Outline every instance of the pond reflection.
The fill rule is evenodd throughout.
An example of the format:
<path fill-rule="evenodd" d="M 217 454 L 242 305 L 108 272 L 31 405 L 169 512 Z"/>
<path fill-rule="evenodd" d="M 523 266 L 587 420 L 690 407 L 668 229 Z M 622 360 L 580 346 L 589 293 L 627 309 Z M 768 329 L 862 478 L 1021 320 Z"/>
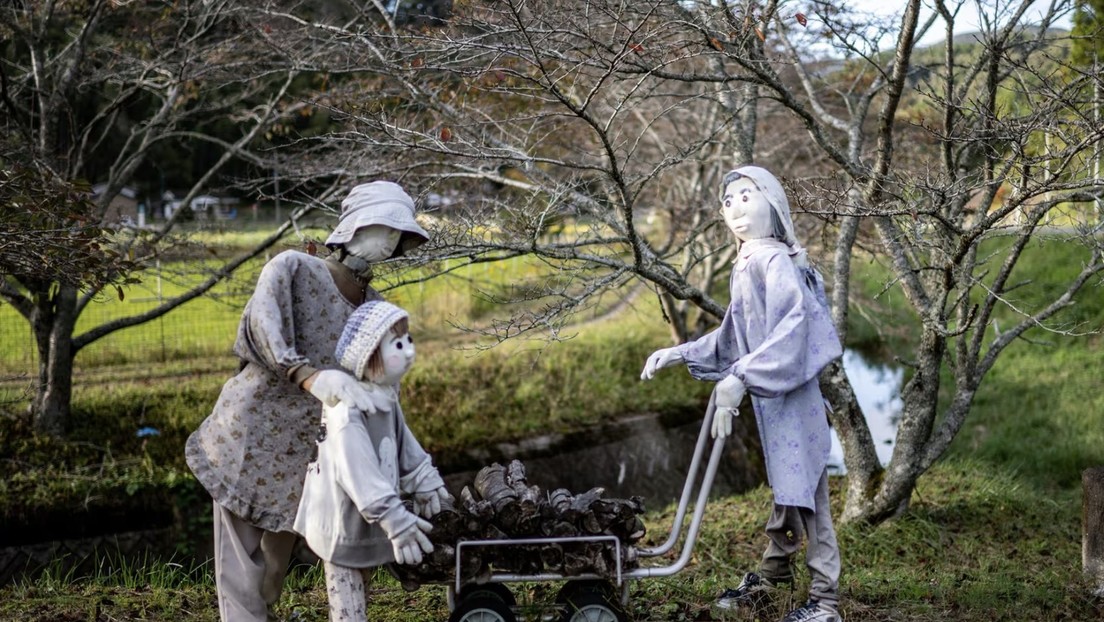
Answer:
<path fill-rule="evenodd" d="M 872 363 L 854 350 L 846 350 L 843 356 L 843 365 L 867 421 L 880 463 L 886 466 L 892 455 L 897 427 L 903 405 L 900 398 L 900 393 L 904 379 L 904 369 L 897 366 Z M 837 434 L 833 428 L 831 452 L 829 456 L 829 472 L 836 475 L 845 474 L 843 450 Z"/>

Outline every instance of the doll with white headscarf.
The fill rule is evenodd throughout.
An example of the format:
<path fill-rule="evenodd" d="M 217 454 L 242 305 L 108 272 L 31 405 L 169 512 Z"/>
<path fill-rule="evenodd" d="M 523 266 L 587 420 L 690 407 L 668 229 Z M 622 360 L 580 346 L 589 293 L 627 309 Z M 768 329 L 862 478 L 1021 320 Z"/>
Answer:
<path fill-rule="evenodd" d="M 819 274 L 808 265 L 805 251 L 796 238 L 786 195 L 777 179 L 763 167 L 745 166 L 728 173 L 723 180 L 721 215 L 741 246 L 730 277 L 731 300 L 719 328 L 694 341 L 657 351 L 649 357 L 641 377 L 650 380 L 659 369 L 682 363 L 696 379 L 717 382 L 710 407 L 714 409 L 713 437 L 727 437 L 745 394 L 749 394 L 759 429 L 774 506 L 766 527 L 769 543 L 758 572 L 748 572 L 737 588 L 727 590 L 715 604 L 723 609 L 758 604 L 775 586 L 793 583 L 793 562 L 803 532 L 807 539 L 806 560 L 811 579 L 809 602 L 789 614 L 784 620 L 815 620 L 838 622 L 840 557 L 829 508 L 827 471 L 830 437 L 825 404 L 817 379 L 819 372 L 843 353 L 838 337 L 829 315 Z"/>

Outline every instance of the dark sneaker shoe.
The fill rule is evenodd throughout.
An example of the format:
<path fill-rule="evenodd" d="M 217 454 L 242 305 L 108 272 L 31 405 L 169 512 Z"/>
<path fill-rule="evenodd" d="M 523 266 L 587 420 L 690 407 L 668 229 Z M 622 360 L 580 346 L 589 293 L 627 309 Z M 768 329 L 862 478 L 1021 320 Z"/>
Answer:
<path fill-rule="evenodd" d="M 714 607 L 725 610 L 732 610 L 744 607 L 755 609 L 760 609 L 769 604 L 776 587 L 775 583 L 753 572 L 749 572 L 744 575 L 739 585 L 735 588 L 728 588 L 715 600 Z"/>
<path fill-rule="evenodd" d="M 816 600 L 809 600 L 806 604 L 790 612 L 783 618 L 782 622 L 842 622 L 842 618 L 835 606 Z"/>

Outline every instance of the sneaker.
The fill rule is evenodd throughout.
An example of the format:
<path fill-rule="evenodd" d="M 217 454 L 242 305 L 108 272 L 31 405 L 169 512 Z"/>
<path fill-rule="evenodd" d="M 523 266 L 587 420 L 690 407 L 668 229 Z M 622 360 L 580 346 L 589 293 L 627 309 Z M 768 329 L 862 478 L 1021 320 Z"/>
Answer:
<path fill-rule="evenodd" d="M 842 622 L 842 618 L 835 606 L 816 600 L 809 600 L 806 604 L 790 612 L 783 618 L 782 622 Z"/>
<path fill-rule="evenodd" d="M 776 588 L 776 584 L 754 572 L 749 572 L 744 575 L 739 585 L 735 588 L 728 588 L 715 600 L 714 607 L 725 610 L 731 610 L 743 607 L 758 609 L 762 608 L 769 603 L 772 595 Z"/>

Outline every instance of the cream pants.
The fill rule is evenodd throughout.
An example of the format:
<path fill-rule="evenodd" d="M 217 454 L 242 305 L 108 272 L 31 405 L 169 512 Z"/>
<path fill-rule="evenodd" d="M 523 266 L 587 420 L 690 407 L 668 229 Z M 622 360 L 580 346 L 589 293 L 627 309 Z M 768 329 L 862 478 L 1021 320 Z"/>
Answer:
<path fill-rule="evenodd" d="M 246 522 L 217 503 L 213 503 L 213 516 L 215 575 L 221 622 L 271 622 L 275 620 L 272 607 L 279 599 L 296 538 L 292 532 L 269 532 Z"/>

